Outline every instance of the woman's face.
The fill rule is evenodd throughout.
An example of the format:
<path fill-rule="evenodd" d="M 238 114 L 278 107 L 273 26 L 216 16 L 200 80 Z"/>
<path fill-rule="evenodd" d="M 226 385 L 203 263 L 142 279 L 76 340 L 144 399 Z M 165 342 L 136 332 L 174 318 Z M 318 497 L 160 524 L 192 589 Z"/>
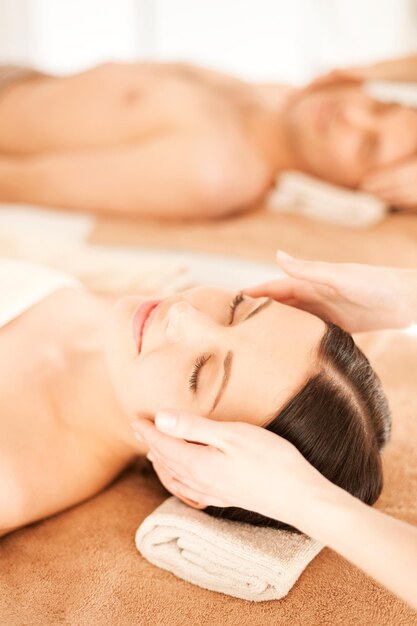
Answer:
<path fill-rule="evenodd" d="M 219 420 L 237 420 L 262 425 L 276 414 L 283 405 L 305 381 L 313 366 L 316 348 L 325 331 L 325 324 L 313 315 L 263 298 L 255 299 L 217 288 L 195 288 L 170 297 L 161 302 L 144 328 L 140 352 L 133 336 L 132 325 L 137 309 L 146 299 L 136 296 L 128 296 L 117 301 L 112 310 L 106 332 L 106 356 L 115 391 L 130 419 L 140 415 L 152 416 L 160 409 L 176 409 L 194 412 Z"/>
<path fill-rule="evenodd" d="M 302 170 L 334 183 L 351 187 L 358 187 L 368 172 L 417 155 L 417 111 L 400 105 L 382 103 L 372 99 L 358 86 L 342 85 L 338 84 L 300 92 L 288 113 L 287 126 L 289 137 L 295 152 L 295 158 Z"/>

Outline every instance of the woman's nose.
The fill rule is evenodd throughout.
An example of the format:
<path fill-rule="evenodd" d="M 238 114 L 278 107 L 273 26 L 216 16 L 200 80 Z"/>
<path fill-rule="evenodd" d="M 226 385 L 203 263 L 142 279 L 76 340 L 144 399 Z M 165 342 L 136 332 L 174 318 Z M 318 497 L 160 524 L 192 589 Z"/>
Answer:
<path fill-rule="evenodd" d="M 166 329 L 166 337 L 170 343 L 183 342 L 194 344 L 201 341 L 203 336 L 206 340 L 213 331 L 215 324 L 206 316 L 196 309 L 188 302 L 181 301 L 176 303 L 171 306 L 168 312 L 168 321 Z"/>

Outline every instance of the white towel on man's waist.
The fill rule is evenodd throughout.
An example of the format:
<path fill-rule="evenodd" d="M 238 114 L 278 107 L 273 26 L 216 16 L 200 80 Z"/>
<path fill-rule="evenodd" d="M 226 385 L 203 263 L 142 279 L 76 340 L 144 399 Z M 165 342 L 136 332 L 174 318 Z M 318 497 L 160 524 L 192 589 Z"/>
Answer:
<path fill-rule="evenodd" d="M 279 599 L 286 595 L 306 567 L 322 548 L 322 544 L 306 536 L 279 529 L 260 527 L 212 517 L 200 510 L 191 508 L 175 497 L 170 497 L 143 521 L 136 533 L 136 545 L 140 553 L 150 562 L 173 573 L 180 578 L 204 588 L 252 601 Z"/>

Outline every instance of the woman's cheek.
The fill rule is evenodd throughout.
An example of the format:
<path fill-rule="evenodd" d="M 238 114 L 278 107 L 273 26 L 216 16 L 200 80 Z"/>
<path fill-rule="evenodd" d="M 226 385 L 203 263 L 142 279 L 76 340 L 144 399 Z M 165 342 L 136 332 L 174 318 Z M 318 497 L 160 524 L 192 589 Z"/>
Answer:
<path fill-rule="evenodd" d="M 138 369 L 137 380 L 135 391 L 132 395 L 132 401 L 136 406 L 136 411 L 142 411 L 146 413 L 153 414 L 162 409 L 173 408 L 188 410 L 190 409 L 191 392 L 189 390 L 187 381 L 182 379 L 177 365 L 168 363 L 159 363 L 155 368 L 152 363 L 146 364 L 144 362 L 143 367 Z"/>

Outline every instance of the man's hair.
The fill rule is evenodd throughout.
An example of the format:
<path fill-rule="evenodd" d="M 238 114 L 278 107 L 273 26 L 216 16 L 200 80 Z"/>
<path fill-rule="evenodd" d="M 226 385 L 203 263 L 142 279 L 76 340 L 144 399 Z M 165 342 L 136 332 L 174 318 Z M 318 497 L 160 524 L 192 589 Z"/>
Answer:
<path fill-rule="evenodd" d="M 373 504 L 380 495 L 383 485 L 383 477 L 380 451 L 389 439 L 391 426 L 391 414 L 379 379 L 365 356 L 355 343 L 350 335 L 334 324 L 326 321 L 327 329 L 319 345 L 314 371 L 304 385 L 265 427 L 270 431 L 290 441 L 313 466 L 332 482 L 368 504 Z M 213 516 L 263 526 L 296 530 L 287 524 L 238 507 L 220 507 L 208 506 L 203 510 Z"/>

